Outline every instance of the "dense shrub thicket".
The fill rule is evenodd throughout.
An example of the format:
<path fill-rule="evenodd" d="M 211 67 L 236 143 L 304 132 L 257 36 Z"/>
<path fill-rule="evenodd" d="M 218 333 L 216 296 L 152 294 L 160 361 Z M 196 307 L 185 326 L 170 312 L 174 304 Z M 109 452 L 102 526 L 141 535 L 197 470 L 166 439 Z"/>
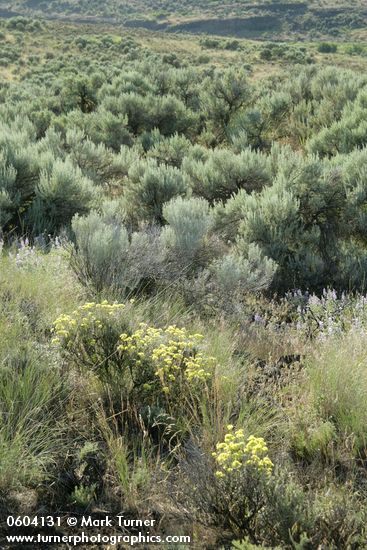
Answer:
<path fill-rule="evenodd" d="M 260 260 L 274 265 L 271 290 L 282 291 L 300 286 L 318 291 L 328 284 L 338 287 L 362 289 L 364 285 L 365 247 L 366 231 L 363 213 L 366 203 L 364 187 L 367 135 L 364 127 L 365 113 L 366 78 L 343 69 L 310 67 L 290 76 L 251 83 L 243 70 L 167 66 L 157 57 L 154 62 L 134 61 L 108 75 L 101 70 L 52 80 L 46 92 L 45 83 L 35 83 L 33 77 L 23 85 L 5 85 L 1 91 L 2 99 L 0 137 L 1 171 L 0 192 L 1 232 L 6 240 L 19 236 L 55 235 L 70 228 L 73 216 L 87 214 L 99 218 L 99 224 L 89 224 L 88 236 L 97 244 L 100 223 L 112 227 L 127 240 L 131 256 L 139 265 L 142 242 L 149 239 L 157 252 L 156 261 L 151 264 L 153 272 L 145 275 L 159 285 L 162 274 L 182 272 L 216 286 L 212 278 L 218 271 L 218 259 L 226 255 L 240 263 L 249 261 L 249 250 L 256 250 Z M 76 238 L 79 261 L 98 262 L 98 252 L 89 244 L 89 260 L 83 259 L 86 227 L 80 221 Z M 99 286 L 96 266 L 90 267 L 91 283 Z M 204 221 L 201 228 L 195 221 L 196 216 Z M 108 258 L 115 252 L 105 249 Z"/>

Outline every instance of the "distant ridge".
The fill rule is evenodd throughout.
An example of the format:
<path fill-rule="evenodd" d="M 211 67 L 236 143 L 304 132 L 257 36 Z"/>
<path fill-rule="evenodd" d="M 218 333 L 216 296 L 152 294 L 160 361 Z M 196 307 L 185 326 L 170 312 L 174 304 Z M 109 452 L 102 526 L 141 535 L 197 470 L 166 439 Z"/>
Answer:
<path fill-rule="evenodd" d="M 23 15 L 40 18 L 65 20 L 77 23 L 90 23 L 123 24 L 131 28 L 143 28 L 155 31 L 174 32 L 187 32 L 197 34 L 208 34 L 246 38 L 263 38 L 302 39 L 339 38 L 354 37 L 356 31 L 365 31 L 367 27 L 367 6 L 365 0 L 340 2 L 336 0 L 326 0 L 321 7 L 319 2 L 311 0 L 281 2 L 276 0 L 253 2 L 224 0 L 220 3 L 203 0 L 188 0 L 184 3 L 173 0 L 165 2 L 163 10 L 161 1 L 157 0 L 70 0 L 9 0 L 5 7 L 0 9 L 0 17 L 7 18 L 19 15 Z"/>

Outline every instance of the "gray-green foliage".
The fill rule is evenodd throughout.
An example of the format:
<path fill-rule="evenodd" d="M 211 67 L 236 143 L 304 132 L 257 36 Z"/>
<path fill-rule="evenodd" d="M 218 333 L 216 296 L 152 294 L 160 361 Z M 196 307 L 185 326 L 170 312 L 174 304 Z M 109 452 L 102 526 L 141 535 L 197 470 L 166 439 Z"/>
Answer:
<path fill-rule="evenodd" d="M 149 150 L 146 156 L 156 159 L 159 163 L 171 165 L 180 168 L 183 160 L 187 155 L 192 146 L 190 142 L 186 137 L 176 134 L 165 139 L 160 133 L 158 138 Z"/>
<path fill-rule="evenodd" d="M 72 256 L 72 265 L 80 280 L 85 284 L 100 292 L 106 289 L 125 295 L 140 289 L 151 282 L 157 275 L 160 269 L 161 254 L 157 236 L 154 231 L 140 232 L 129 234 L 124 225 L 106 212 L 102 215 L 93 210 L 87 217 L 76 216 L 73 220 L 72 227 L 75 237 L 75 249 Z"/>
<path fill-rule="evenodd" d="M 218 142 L 224 141 L 227 136 L 230 125 L 238 111 L 244 106 L 249 99 L 250 93 L 250 89 L 245 71 L 230 69 L 223 72 L 217 71 L 203 82 L 200 97 L 202 109 L 206 119 L 208 128 L 213 134 Z"/>
<path fill-rule="evenodd" d="M 243 220 L 239 231 L 242 236 L 241 243 L 256 243 L 267 256 L 274 259 L 282 268 L 281 278 L 292 286 L 297 284 L 297 277 L 317 276 L 324 267 L 320 256 L 315 256 L 312 252 L 312 244 L 318 241 L 319 235 L 318 229 L 313 227 L 307 235 L 299 219 L 299 200 L 290 192 L 279 185 L 267 189 L 258 197 L 248 197 L 243 212 Z"/>
<path fill-rule="evenodd" d="M 95 287 L 97 291 L 101 291 L 104 287 L 114 286 L 120 283 L 122 276 L 121 270 L 122 260 L 126 258 L 129 246 L 129 240 L 127 231 L 123 226 L 105 223 L 102 218 L 97 212 L 93 211 L 86 217 L 81 217 L 77 216 L 73 219 L 72 228 L 75 234 L 76 248 L 73 263 L 80 279 L 87 284 L 91 284 Z"/>
<path fill-rule="evenodd" d="M 91 207 L 97 195 L 93 183 L 84 176 L 79 168 L 74 166 L 68 158 L 66 161 L 56 160 L 50 170 L 43 170 L 40 174 L 39 182 L 36 188 L 36 195 L 30 215 L 35 226 L 35 231 L 39 233 L 47 230 L 52 231 L 59 230 L 64 224 L 68 224 L 76 213 L 86 213 Z"/>
<path fill-rule="evenodd" d="M 187 179 L 181 171 L 174 167 L 164 165 L 160 165 L 153 159 L 148 159 L 139 161 L 131 165 L 124 188 L 124 197 L 127 211 L 131 218 L 140 221 L 163 223 L 163 216 L 162 211 L 164 203 L 177 196 L 185 196 L 188 190 Z"/>
<path fill-rule="evenodd" d="M 340 153 L 348 153 L 357 148 L 367 145 L 367 119 L 365 106 L 367 99 L 366 90 L 362 91 L 354 102 L 347 103 L 344 108 L 339 119 L 335 120 L 328 126 L 323 128 L 319 133 L 312 136 L 309 141 L 308 148 L 311 152 L 316 152 L 323 156 L 331 156 Z"/>
<path fill-rule="evenodd" d="M 178 197 L 165 204 L 163 208 L 163 216 L 168 225 L 164 227 L 161 236 L 162 245 L 175 254 L 178 260 L 188 265 L 196 259 L 199 252 L 204 253 L 205 239 L 212 225 L 212 217 L 208 203 L 205 199 L 195 198 L 184 199 Z"/>
<path fill-rule="evenodd" d="M 80 168 L 86 176 L 92 180 L 95 184 L 102 185 L 113 182 L 122 178 L 127 174 L 128 166 L 134 157 L 134 149 L 129 149 L 123 145 L 117 154 L 102 143 L 95 144 L 84 131 L 73 128 L 68 129 L 65 136 L 65 140 L 62 144 L 68 153 L 68 156 L 76 166 Z"/>
<path fill-rule="evenodd" d="M 367 236 L 367 214 L 366 210 L 367 202 L 367 148 L 354 151 L 348 155 L 335 157 L 333 164 L 340 167 L 341 173 L 347 200 L 347 204 L 349 212 L 349 227 L 357 234 L 359 239 L 364 243 Z"/>
<path fill-rule="evenodd" d="M 184 105 L 183 102 L 172 95 L 155 95 L 151 94 L 144 96 L 134 92 L 129 92 L 121 95 L 104 99 L 103 105 L 106 110 L 118 115 L 123 116 L 126 121 L 128 130 L 135 136 L 145 131 L 150 131 L 157 127 L 163 135 L 171 135 L 175 133 L 190 133 L 194 130 L 196 123 L 196 115 Z"/>
<path fill-rule="evenodd" d="M 242 220 L 239 230 L 243 243 L 257 243 L 267 257 L 272 258 L 280 267 L 278 285 L 318 285 L 327 277 L 332 277 L 340 258 L 340 239 L 345 235 L 346 229 L 341 220 L 341 214 L 346 208 L 345 194 L 340 176 L 326 164 L 312 158 L 306 160 L 296 155 L 281 164 L 272 186 L 264 188 L 261 193 L 245 197 L 241 208 Z"/>
<path fill-rule="evenodd" d="M 42 140 L 35 142 L 34 128 L 30 122 L 26 120 L 21 130 L 19 121 L 15 120 L 11 127 L 2 126 L 0 133 L 0 155 L 2 167 L 0 172 L 1 212 L 1 225 L 3 230 L 20 223 L 25 231 L 35 234 L 45 231 L 52 233 L 60 230 L 62 226 L 69 224 L 75 213 L 80 212 L 87 212 L 97 195 L 92 181 L 88 179 L 77 165 L 73 163 L 71 159 L 60 153 L 59 135 L 51 133 Z"/>
<path fill-rule="evenodd" d="M 25 211 L 32 202 L 35 192 L 35 187 L 37 183 L 42 166 L 48 166 L 51 159 L 49 155 L 43 155 L 38 153 L 36 146 L 33 141 L 33 128 L 30 122 L 26 120 L 22 122 L 17 118 L 9 125 L 2 124 L 0 128 L 0 157 L 1 161 L 0 188 L 2 199 L 2 206 L 1 217 L 3 230 L 7 228 L 8 224 L 14 226 L 19 220 L 19 214 Z"/>
<path fill-rule="evenodd" d="M 366 77 L 350 70 L 316 66 L 290 69 L 287 77 L 276 75 L 249 84 L 246 71 L 237 66 L 219 69 L 195 66 L 174 56 L 163 56 L 150 52 L 126 58 L 107 68 L 105 53 L 115 51 L 121 56 L 126 44 L 120 45 L 110 36 L 98 41 L 84 35 L 74 42 L 80 52 L 88 51 L 87 59 L 82 55 L 72 71 L 66 59 L 49 58 L 51 72 L 31 69 L 24 87 L 9 81 L 0 87 L 0 225 L 5 239 L 24 234 L 34 237 L 41 232 L 55 234 L 68 227 L 74 214 L 87 214 L 91 208 L 109 212 L 103 219 L 123 221 L 131 239 L 131 233 L 149 226 L 167 226 L 158 242 L 171 251 L 170 262 L 178 266 L 172 250 L 190 250 L 203 269 L 220 256 L 235 253 L 247 259 L 248 246 L 256 245 L 263 256 L 276 262 L 278 268 L 271 286 L 275 291 L 298 284 L 317 288 L 330 284 L 363 286 L 367 224 L 365 212 Z M 195 206 L 189 216 L 185 205 L 192 197 L 208 201 L 211 208 L 211 230 L 200 238 Z M 179 196 L 184 201 L 174 203 L 183 215 L 170 221 L 164 217 L 163 206 Z M 101 56 L 96 63 L 92 58 L 100 46 Z"/>
<path fill-rule="evenodd" d="M 68 129 L 75 126 L 84 132 L 93 143 L 97 144 L 103 144 L 117 153 L 122 145 L 132 145 L 132 138 L 127 127 L 127 117 L 118 112 L 112 112 L 102 106 L 86 116 L 79 110 L 74 110 L 70 112 L 65 116 L 59 117 L 55 122 L 55 126 Z"/>
<path fill-rule="evenodd" d="M 242 211 L 245 206 L 247 194 L 245 190 L 242 189 L 235 194 L 225 202 L 220 202 L 214 207 L 213 212 L 215 223 L 215 228 L 221 237 L 230 242 L 234 242 L 236 240 L 243 217 Z"/>
<path fill-rule="evenodd" d="M 243 294 L 247 292 L 257 292 L 265 290 L 269 288 L 273 280 L 277 267 L 276 263 L 272 260 L 264 256 L 260 249 L 257 245 L 250 244 L 247 251 L 247 255 L 244 256 L 234 251 L 212 263 L 211 267 L 214 283 L 219 289 L 224 296 Z"/>
<path fill-rule="evenodd" d="M 314 46 L 260 45 L 220 41 L 221 48 L 243 49 L 240 55 L 212 52 L 200 59 L 181 36 L 154 42 L 154 50 L 177 44 L 177 52 L 159 54 L 148 49 L 149 33 L 124 30 L 106 36 L 105 31 L 50 23 L 32 39 L 33 27 L 26 22 L 0 22 L 2 47 L 0 70 L 12 77 L 0 83 L 0 509 L 18 514 L 24 513 L 24 497 L 30 513 L 82 506 L 126 511 L 128 517 L 157 517 L 156 533 L 169 527 L 173 496 L 183 532 L 194 532 L 194 543 L 212 547 L 308 549 L 366 547 L 366 467 L 367 376 L 365 346 L 366 296 L 338 290 L 365 289 L 367 225 L 366 77 L 353 71 L 322 67 L 277 69 L 262 78 L 269 65 L 258 66 L 250 87 L 239 67 L 224 67 L 236 58 L 243 67 L 248 55 L 305 61 Z M 155 391 L 163 382 L 185 375 L 181 365 L 159 369 L 159 354 L 172 351 L 172 342 L 158 337 L 153 370 L 148 356 L 116 348 L 120 334 L 141 328 L 140 320 L 155 328 L 174 325 L 205 336 L 194 355 L 174 419 L 166 414 L 171 388 Z M 220 478 L 212 452 L 230 430 L 228 422 L 247 435 L 264 436 L 275 468 L 267 477 L 244 457 Z M 73 245 L 60 249 L 61 238 L 49 241 L 46 254 L 38 250 L 38 232 L 60 233 L 72 217 Z M 88 327 L 70 317 L 89 308 L 106 312 Z M 107 310 L 120 310 L 84 302 L 105 300 L 126 303 L 122 316 L 107 316 Z M 101 0 L 68 0 L 69 9 L 92 10 Z M 165 468 L 161 505 L 152 497 Z M 290 4 L 270 3 L 261 10 L 290 11 Z M 69 36 L 50 36 L 52 28 L 62 28 Z M 201 363 L 209 372 L 190 377 Z M 329 284 L 340 287 L 335 291 L 320 291 Z M 57 330 L 66 318 L 69 331 Z M 194 406 L 181 406 L 192 395 Z M 55 51 L 55 43 L 64 48 L 64 55 Z M 171 327 L 166 334 L 185 334 Z M 10 67 L 19 59 L 19 72 Z"/>
<path fill-rule="evenodd" d="M 254 243 L 259 246 L 265 256 L 274 260 L 279 267 L 273 286 L 278 289 L 296 285 L 321 286 L 327 280 L 334 285 L 355 284 L 356 279 L 364 280 L 361 275 L 366 259 L 361 247 L 366 235 L 365 205 L 366 199 L 364 174 L 366 161 L 364 149 L 348 155 L 337 155 L 332 162 L 314 157 L 297 154 L 287 147 L 273 146 L 269 158 L 271 183 L 259 192 L 250 195 L 242 189 L 226 201 L 219 202 L 214 208 L 215 230 L 225 239 L 233 243 L 241 236 L 239 243 L 242 248 Z"/>
<path fill-rule="evenodd" d="M 3 154 L 0 158 L 0 162 L 2 165 L 0 168 L 0 228 L 5 227 L 7 223 L 11 220 L 12 214 L 12 210 L 14 206 L 12 198 L 12 191 L 14 187 L 16 179 L 16 171 L 13 166 L 6 166 L 5 160 Z"/>
<path fill-rule="evenodd" d="M 271 182 L 271 168 L 269 159 L 266 155 L 247 149 L 239 154 L 237 154 L 225 149 L 216 149 L 208 153 L 207 158 L 197 160 L 189 157 L 183 161 L 183 169 L 189 176 L 192 189 L 196 195 L 202 196 L 211 202 L 228 199 L 235 193 L 241 189 L 245 189 L 249 193 L 253 191 L 259 191 Z"/>

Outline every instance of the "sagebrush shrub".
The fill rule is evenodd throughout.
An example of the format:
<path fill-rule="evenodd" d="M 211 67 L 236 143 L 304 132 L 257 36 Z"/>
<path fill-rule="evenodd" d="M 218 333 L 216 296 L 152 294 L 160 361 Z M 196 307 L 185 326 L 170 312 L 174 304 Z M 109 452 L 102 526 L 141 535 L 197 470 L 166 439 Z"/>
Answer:
<path fill-rule="evenodd" d="M 239 294 L 249 292 L 257 292 L 269 289 L 277 270 L 277 266 L 275 262 L 263 255 L 259 247 L 255 245 L 250 245 L 247 250 L 246 255 L 235 253 L 231 253 L 213 262 L 210 267 L 212 274 L 214 283 L 223 295 L 228 297 L 234 295 L 237 299 Z"/>
<path fill-rule="evenodd" d="M 72 253 L 71 260 L 71 265 L 81 281 L 98 292 L 105 290 L 123 296 L 148 289 L 163 276 L 164 272 L 162 248 L 159 239 L 159 235 L 154 228 L 139 232 L 129 233 L 114 211 L 105 208 L 103 215 L 93 211 L 85 218 L 77 216 L 73 219 L 72 226 L 75 237 L 75 248 Z"/>
<path fill-rule="evenodd" d="M 205 198 L 211 202 L 222 200 L 227 200 L 235 193 L 241 189 L 245 189 L 249 193 L 253 191 L 259 191 L 271 182 L 271 175 L 269 158 L 262 154 L 248 149 L 237 155 L 231 151 L 223 149 L 215 149 L 203 160 L 199 159 L 197 160 L 188 158 L 183 160 L 183 170 L 190 176 L 190 183 L 194 193 Z"/>
<path fill-rule="evenodd" d="M 55 232 L 60 230 L 62 226 L 68 226 L 76 213 L 82 214 L 88 212 L 97 197 L 97 193 L 91 181 L 84 176 L 79 168 L 74 167 L 70 161 L 62 161 L 56 160 L 50 171 L 42 171 L 40 175 L 40 179 L 36 189 L 36 196 L 34 204 L 30 214 L 30 217 L 35 227 L 35 231 L 39 233 L 46 232 Z"/>
<path fill-rule="evenodd" d="M 138 162 L 132 165 L 129 171 L 128 178 L 124 190 L 124 198 L 128 214 L 135 220 L 145 222 L 163 224 L 164 220 L 162 211 L 164 203 L 177 196 L 185 196 L 188 190 L 187 179 L 181 171 L 174 167 L 163 165 L 159 165 L 152 159 L 148 159 L 150 160 Z"/>
<path fill-rule="evenodd" d="M 212 217 L 208 202 L 203 199 L 195 198 L 183 199 L 179 197 L 165 204 L 163 208 L 163 218 L 169 224 L 163 228 L 161 235 L 161 239 L 163 246 L 176 256 L 177 261 L 190 266 L 195 260 L 200 262 L 198 255 L 201 249 L 203 251 L 205 244 L 205 240 L 212 225 Z"/>

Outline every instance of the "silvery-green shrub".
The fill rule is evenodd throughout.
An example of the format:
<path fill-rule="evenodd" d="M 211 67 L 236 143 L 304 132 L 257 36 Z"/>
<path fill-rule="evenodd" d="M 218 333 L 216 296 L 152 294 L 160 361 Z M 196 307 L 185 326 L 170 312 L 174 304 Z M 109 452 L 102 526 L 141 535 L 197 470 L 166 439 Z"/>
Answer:
<path fill-rule="evenodd" d="M 273 280 L 277 267 L 276 263 L 269 258 L 265 257 L 258 246 L 252 244 L 248 247 L 247 258 L 234 251 L 215 261 L 211 266 L 211 270 L 214 282 L 222 294 L 228 296 L 235 293 L 257 292 L 265 290 L 269 288 Z"/>
<path fill-rule="evenodd" d="M 206 200 L 194 197 L 186 199 L 178 197 L 165 204 L 163 208 L 163 216 L 168 225 L 164 226 L 161 236 L 161 241 L 164 247 L 174 252 L 177 257 L 189 263 L 193 261 L 199 250 L 204 247 L 205 239 L 213 223 L 212 216 L 208 202 Z"/>
<path fill-rule="evenodd" d="M 145 286 L 150 285 L 162 273 L 160 246 L 157 232 L 153 229 L 130 234 L 125 227 L 112 211 L 106 211 L 102 214 L 92 210 L 87 217 L 76 216 L 71 223 L 75 239 L 75 248 L 72 255 L 72 266 L 81 281 L 98 292 L 105 291 L 111 291 L 121 296 L 127 295 L 138 290 L 143 290 Z"/>
<path fill-rule="evenodd" d="M 241 189 L 245 189 L 249 193 L 253 191 L 259 191 L 265 186 L 271 184 L 271 170 L 270 159 L 266 155 L 247 149 L 243 151 L 238 155 L 229 150 L 223 149 L 215 149 L 209 153 L 208 157 L 204 160 L 194 160 L 190 158 L 184 159 L 182 167 L 189 177 L 192 189 L 194 194 L 201 196 L 212 202 L 220 200 L 227 200 Z"/>
<path fill-rule="evenodd" d="M 46 230 L 50 232 L 54 232 L 58 230 L 63 226 L 69 224 L 76 213 L 82 214 L 89 211 L 97 197 L 97 192 L 92 182 L 84 176 L 81 170 L 73 165 L 69 159 L 64 160 L 56 160 L 53 164 L 51 170 L 41 170 L 39 181 L 35 192 L 36 198 L 31 212 L 31 216 L 36 226 L 36 231 L 41 232 Z"/>
<path fill-rule="evenodd" d="M 124 197 L 126 210 L 133 219 L 150 223 L 164 224 L 162 209 L 164 203 L 177 196 L 186 196 L 188 189 L 187 178 L 181 171 L 174 167 L 163 165 L 158 165 L 154 159 L 135 162 L 130 168 L 128 176 L 124 189 Z"/>

